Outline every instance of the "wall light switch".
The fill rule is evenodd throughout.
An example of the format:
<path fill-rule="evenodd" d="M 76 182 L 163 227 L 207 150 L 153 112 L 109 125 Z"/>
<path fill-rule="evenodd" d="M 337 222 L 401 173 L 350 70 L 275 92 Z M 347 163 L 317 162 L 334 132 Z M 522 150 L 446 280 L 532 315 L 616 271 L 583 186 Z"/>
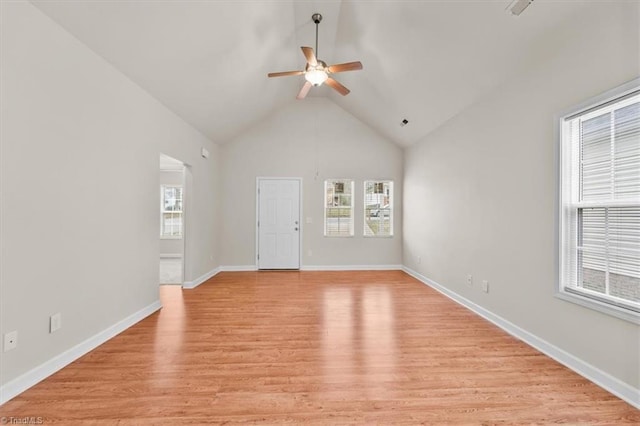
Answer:
<path fill-rule="evenodd" d="M 61 327 L 61 313 L 56 313 L 50 317 L 50 333 L 52 333 L 60 329 Z"/>

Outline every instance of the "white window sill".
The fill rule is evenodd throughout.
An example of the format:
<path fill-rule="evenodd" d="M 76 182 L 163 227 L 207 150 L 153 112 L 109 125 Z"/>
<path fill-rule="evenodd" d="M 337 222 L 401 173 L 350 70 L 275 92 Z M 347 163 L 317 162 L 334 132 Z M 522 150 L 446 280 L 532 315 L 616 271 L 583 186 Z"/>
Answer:
<path fill-rule="evenodd" d="M 181 240 L 182 238 L 182 236 L 161 236 L 160 239 L 163 240 Z"/>
<path fill-rule="evenodd" d="M 562 290 L 556 291 L 556 297 L 569 302 L 574 303 L 593 310 L 612 316 L 616 317 L 635 324 L 640 324 L 640 314 L 627 309 L 626 309 L 581 295 L 567 292 Z"/>

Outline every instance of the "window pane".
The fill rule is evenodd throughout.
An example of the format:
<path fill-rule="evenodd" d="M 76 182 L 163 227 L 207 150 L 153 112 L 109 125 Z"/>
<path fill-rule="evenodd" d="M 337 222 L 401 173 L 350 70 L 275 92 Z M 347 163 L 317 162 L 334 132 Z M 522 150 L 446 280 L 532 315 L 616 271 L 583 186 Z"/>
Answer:
<path fill-rule="evenodd" d="M 327 180 L 325 183 L 325 236 L 330 236 L 347 237 L 353 235 L 353 199 L 352 195 L 353 189 L 353 181 L 349 180 Z"/>
<path fill-rule="evenodd" d="M 182 197 L 183 191 L 182 187 L 176 186 L 163 186 L 161 194 L 162 194 L 161 206 L 162 210 L 161 231 L 161 237 L 181 237 L 183 224 L 182 223 Z"/>
<path fill-rule="evenodd" d="M 640 207 L 628 207 L 624 208 L 608 208 L 608 246 L 609 268 L 609 290 L 611 295 L 635 302 L 640 302 Z"/>
<path fill-rule="evenodd" d="M 172 207 L 174 203 L 175 198 L 173 188 L 167 187 L 165 187 L 164 190 L 164 198 L 163 196 L 164 202 L 163 208 L 165 212 L 166 211 L 172 210 Z"/>
<path fill-rule="evenodd" d="M 640 198 L 640 102 L 638 102 L 614 111 L 614 177 L 615 199 Z"/>
<path fill-rule="evenodd" d="M 604 294 L 606 293 L 606 275 L 605 271 L 591 268 L 587 267 L 583 267 L 581 271 L 582 279 L 582 283 L 581 287 L 593 291 Z"/>
<path fill-rule="evenodd" d="M 392 196 L 393 198 L 393 182 L 389 181 L 365 181 L 364 188 L 364 236 L 393 236 Z"/>
<path fill-rule="evenodd" d="M 179 236 L 181 228 L 181 218 L 179 214 L 175 213 L 163 213 L 163 222 L 164 236 Z"/>
<path fill-rule="evenodd" d="M 579 222 L 582 229 L 580 233 L 582 243 L 578 253 L 578 275 L 580 279 L 578 286 L 594 291 L 605 294 L 606 292 L 606 242 L 605 219 L 605 208 L 590 208 L 588 209 L 582 209 L 579 213 Z"/>
<path fill-rule="evenodd" d="M 582 195 L 581 199 L 585 201 L 602 200 L 610 199 L 611 189 L 611 132 L 610 128 L 611 118 L 611 114 L 608 113 L 582 122 L 582 140 L 581 147 L 582 167 L 581 171 Z"/>
<path fill-rule="evenodd" d="M 635 302 L 640 302 L 640 278 L 611 273 L 609 276 L 610 282 L 610 287 L 611 295 L 627 300 Z"/>
<path fill-rule="evenodd" d="M 604 208 L 589 208 L 581 210 L 580 221 L 582 225 L 581 233 L 582 239 L 582 247 L 584 252 L 583 263 L 585 267 L 604 271 L 606 264 L 606 243 L 605 216 L 606 212 Z"/>
<path fill-rule="evenodd" d="M 600 207 L 580 209 L 579 215 L 580 231 L 582 244 L 578 248 L 578 275 L 582 277 L 577 286 L 607 295 L 618 297 L 629 301 L 640 302 L 640 207 Z"/>
<path fill-rule="evenodd" d="M 163 207 L 165 211 L 182 211 L 182 188 L 176 187 L 165 187 L 164 190 L 164 207 Z"/>

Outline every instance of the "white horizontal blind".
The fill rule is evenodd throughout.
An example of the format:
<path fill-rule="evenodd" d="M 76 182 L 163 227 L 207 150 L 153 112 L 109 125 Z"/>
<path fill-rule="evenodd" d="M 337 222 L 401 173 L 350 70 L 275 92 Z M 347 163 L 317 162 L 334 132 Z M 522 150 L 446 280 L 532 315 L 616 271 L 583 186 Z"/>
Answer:
<path fill-rule="evenodd" d="M 640 197 L 640 100 L 632 104 L 614 111 L 613 116 L 614 158 L 613 167 L 614 199 L 631 200 L 635 199 L 637 201 Z"/>
<path fill-rule="evenodd" d="M 183 191 L 181 186 L 161 186 L 161 237 L 166 238 L 178 238 L 182 237 L 183 219 Z"/>
<path fill-rule="evenodd" d="M 354 235 L 353 196 L 354 188 L 354 184 L 353 180 L 343 179 L 330 179 L 325 181 L 325 198 L 324 202 L 325 206 L 324 235 L 331 237 L 349 237 Z"/>
<path fill-rule="evenodd" d="M 611 102 L 601 108 L 592 108 L 586 114 L 572 116 L 564 127 L 563 143 L 574 145 L 569 149 L 565 149 L 563 168 L 578 171 L 573 173 L 564 172 L 563 177 L 576 182 L 564 182 L 564 198 L 570 200 L 569 209 L 575 211 L 564 214 L 566 229 L 575 229 L 576 233 L 568 232 L 564 236 L 575 236 L 576 242 L 565 242 L 564 247 L 572 252 L 564 255 L 566 263 L 578 269 L 566 276 L 565 288 L 583 291 L 599 299 L 610 299 L 614 304 L 640 311 L 640 94 Z"/>
<path fill-rule="evenodd" d="M 581 154 L 581 200 L 585 201 L 604 200 L 609 200 L 612 193 L 612 175 L 611 171 L 612 167 L 611 156 L 611 113 L 581 122 L 581 138 L 580 142 Z"/>
<path fill-rule="evenodd" d="M 393 181 L 364 181 L 364 236 L 393 236 Z"/>

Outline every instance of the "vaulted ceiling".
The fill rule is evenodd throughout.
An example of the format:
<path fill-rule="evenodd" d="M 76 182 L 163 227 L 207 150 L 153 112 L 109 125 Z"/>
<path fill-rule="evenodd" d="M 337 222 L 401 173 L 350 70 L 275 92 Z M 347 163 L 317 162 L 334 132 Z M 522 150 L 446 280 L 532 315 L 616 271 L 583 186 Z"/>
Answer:
<path fill-rule="evenodd" d="M 319 29 L 319 58 L 330 64 L 360 60 L 365 68 L 361 71 L 337 74 L 335 78 L 352 90 L 345 98 L 325 86 L 313 88 L 310 96 L 325 96 L 395 143 L 408 147 L 499 85 L 545 57 L 547 49 L 555 43 L 553 32 L 578 14 L 589 2 L 538 0 L 517 18 L 504 13 L 509 0 L 451 1 L 281 1 L 85 1 L 33 1 L 33 4 L 177 114 L 217 143 L 225 143 L 287 103 L 296 102 L 295 97 L 304 80 L 302 76 L 267 79 L 267 72 L 303 69 L 305 61 L 299 46 L 315 46 L 315 27 L 310 15 L 319 11 L 324 17 Z M 408 126 L 400 127 L 402 119 L 410 120 Z"/>

